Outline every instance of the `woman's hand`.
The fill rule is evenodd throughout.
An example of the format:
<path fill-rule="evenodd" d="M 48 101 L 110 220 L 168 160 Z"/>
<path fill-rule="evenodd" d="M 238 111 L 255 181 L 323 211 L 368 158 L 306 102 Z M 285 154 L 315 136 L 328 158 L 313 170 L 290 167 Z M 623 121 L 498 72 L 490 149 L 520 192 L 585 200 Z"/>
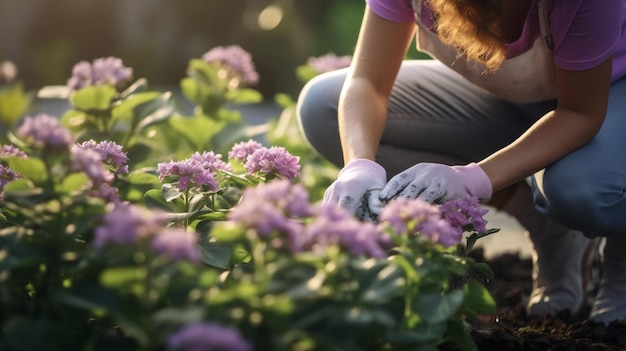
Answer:
<path fill-rule="evenodd" d="M 379 195 L 381 200 L 386 201 L 398 197 L 402 198 L 419 199 L 432 203 L 439 203 L 449 200 L 468 197 L 475 197 L 482 201 L 490 200 L 493 190 L 490 180 L 481 167 L 474 163 L 463 166 L 450 166 L 433 163 L 419 163 L 397 175 L 388 182 Z"/>
<path fill-rule="evenodd" d="M 357 159 L 347 164 L 340 172 L 337 179 L 325 192 L 323 200 L 323 204 L 335 204 L 348 210 L 353 214 L 356 213 L 364 198 L 368 199 L 371 192 L 377 193 L 385 186 L 386 180 L 386 172 L 384 168 L 375 162 L 367 159 Z M 365 197 L 366 193 L 369 196 Z"/>

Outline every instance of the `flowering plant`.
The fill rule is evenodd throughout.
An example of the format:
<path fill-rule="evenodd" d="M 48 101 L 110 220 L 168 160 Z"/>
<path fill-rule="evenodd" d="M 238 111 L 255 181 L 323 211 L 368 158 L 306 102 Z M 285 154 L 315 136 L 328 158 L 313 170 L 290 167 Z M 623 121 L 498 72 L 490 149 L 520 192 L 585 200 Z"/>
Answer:
<path fill-rule="evenodd" d="M 79 66 L 70 82 L 72 109 L 60 119 L 44 113 L 25 117 L 0 148 L 0 349 L 15 350 L 51 349 L 182 350 L 380 350 L 431 349 L 450 341 L 463 350 L 473 349 L 466 328 L 474 315 L 493 312 L 495 304 L 484 287 L 470 278 L 477 271 L 491 277 L 490 268 L 465 256 L 460 243 L 467 233 L 468 247 L 475 238 L 488 233 L 480 205 L 471 198 L 433 205 L 414 200 L 391 200 L 376 223 L 359 221 L 341 209 L 318 204 L 300 182 L 302 159 L 280 146 L 268 147 L 252 139 L 235 142 L 227 152 L 165 148 L 173 125 L 183 128 L 168 102 L 147 91 L 117 89 L 128 82 L 131 71 L 116 60 L 109 59 Z M 126 133 L 116 116 L 129 112 L 143 136 L 110 140 L 90 136 L 118 136 Z M 208 106 L 198 101 L 188 129 L 197 127 L 194 118 L 215 122 L 216 135 L 224 133 L 229 122 L 206 115 Z M 218 73 L 225 68 L 219 63 L 216 75 L 230 81 L 222 92 L 238 90 L 245 76 Z M 116 92 L 99 109 L 86 106 L 114 88 Z M 139 150 L 154 144 L 153 154 L 162 159 L 146 158 Z M 82 113 L 84 125 L 68 123 Z M 211 144 L 197 139 L 198 145 Z"/>

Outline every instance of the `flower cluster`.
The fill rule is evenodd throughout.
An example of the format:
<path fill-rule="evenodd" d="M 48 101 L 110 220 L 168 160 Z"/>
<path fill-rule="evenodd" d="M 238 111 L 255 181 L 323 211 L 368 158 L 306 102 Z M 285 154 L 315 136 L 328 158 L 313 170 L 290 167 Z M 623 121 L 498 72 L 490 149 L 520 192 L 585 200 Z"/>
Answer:
<path fill-rule="evenodd" d="M 389 251 L 393 246 L 392 240 L 372 222 L 362 222 L 358 220 L 348 212 L 339 207 L 325 205 L 317 208 L 317 213 L 314 219 L 307 227 L 305 233 L 305 248 L 315 252 L 324 252 L 328 246 L 336 245 L 356 256 L 361 256 L 379 258 L 387 257 Z"/>
<path fill-rule="evenodd" d="M 0 84 L 5 83 L 10 83 L 14 81 L 17 76 L 18 71 L 16 66 L 13 62 L 9 61 L 2 61 L 4 62 L 0 62 Z"/>
<path fill-rule="evenodd" d="M 457 199 L 445 202 L 439 206 L 443 218 L 451 224 L 451 226 L 460 230 L 471 229 L 481 233 L 486 233 L 487 229 L 486 226 L 487 222 L 484 218 L 484 216 L 489 210 L 481 206 L 477 199 L 473 197 L 469 197 L 462 199 Z"/>
<path fill-rule="evenodd" d="M 33 116 L 26 116 L 21 125 L 16 132 L 17 136 L 21 138 L 26 142 L 40 150 L 68 150 L 74 143 L 74 137 L 61 123 L 58 118 L 44 113 Z"/>
<path fill-rule="evenodd" d="M 200 154 L 196 152 L 192 157 L 181 161 L 172 161 L 165 163 L 159 163 L 157 169 L 160 181 L 164 181 L 169 177 L 173 177 L 177 179 L 179 190 L 184 191 L 194 186 L 202 188 L 206 187 L 207 191 L 218 191 L 219 185 L 215 173 L 219 167 L 226 167 L 221 159 L 221 155 L 217 155 L 212 153 L 206 153 Z"/>
<path fill-rule="evenodd" d="M 0 156 L 18 157 L 22 158 L 26 158 L 28 157 L 26 153 L 18 148 L 12 145 L 2 145 L 0 148 Z"/>
<path fill-rule="evenodd" d="M 252 348 L 249 342 L 244 339 L 236 329 L 229 328 L 216 323 L 193 323 L 185 326 L 173 334 L 168 337 L 167 344 L 168 350 L 173 351 L 250 351 Z"/>
<path fill-rule="evenodd" d="M 100 158 L 107 166 L 111 170 L 116 174 L 128 173 L 128 165 L 126 165 L 128 158 L 125 152 L 123 152 L 122 147 L 114 142 L 108 141 L 97 142 L 93 140 L 90 140 L 76 145 L 76 148 L 94 150 L 100 157 Z"/>
<path fill-rule="evenodd" d="M 0 164 L 0 200 L 3 196 L 3 190 L 6 185 L 11 182 L 19 178 L 19 174 L 14 171 L 8 167 L 4 165 Z M 4 156 L 11 157 L 28 158 L 27 154 L 13 145 L 2 145 L 0 148 L 0 157 Z"/>
<path fill-rule="evenodd" d="M 74 145 L 71 150 L 71 170 L 77 172 L 84 172 L 89 178 L 94 186 L 99 186 L 106 183 L 110 183 L 114 179 L 114 175 L 108 171 L 104 165 L 103 160 L 100 154 L 94 150 Z"/>
<path fill-rule="evenodd" d="M 286 247 L 292 252 L 312 251 L 322 253 L 330 246 L 338 246 L 355 256 L 376 257 L 385 257 L 392 244 L 388 236 L 378 229 L 374 224 L 361 222 L 357 220 L 345 210 L 332 206 L 312 206 L 308 200 L 308 194 L 302 186 L 292 184 L 286 180 L 275 180 L 267 184 L 245 190 L 241 202 L 229 213 L 229 220 L 242 227 L 252 229 L 262 238 L 268 238 L 274 248 Z M 308 218 L 313 219 L 305 225 L 302 221 Z"/>
<path fill-rule="evenodd" d="M 125 66 L 121 59 L 115 57 L 97 58 L 91 63 L 86 61 L 82 61 L 73 66 L 72 75 L 68 80 L 67 85 L 72 90 L 78 90 L 90 86 L 110 85 L 117 88 L 121 88 L 133 78 L 133 69 Z"/>
<path fill-rule="evenodd" d="M 150 239 L 150 246 L 154 252 L 174 260 L 189 260 L 196 263 L 201 259 L 197 249 L 197 235 L 180 228 L 172 228 L 166 227 L 169 219 L 165 214 L 150 211 L 143 207 L 129 204 L 118 204 L 108 213 L 104 217 L 101 225 L 95 230 L 92 244 L 95 248 L 100 249 L 108 245 L 134 246 L 142 239 Z"/>
<path fill-rule="evenodd" d="M 462 231 L 458 228 L 454 227 L 447 221 L 443 217 L 438 207 L 427 202 L 416 199 L 397 198 L 388 202 L 381 212 L 378 218 L 381 226 L 387 226 L 396 234 L 422 235 L 427 238 L 432 242 L 442 244 L 445 248 L 459 243 L 462 238 Z"/>
<path fill-rule="evenodd" d="M 278 147 L 274 146 L 269 148 L 263 147 L 257 149 L 246 158 L 245 167 L 247 174 L 252 175 L 257 173 L 261 173 L 265 174 L 267 179 L 279 178 L 284 179 L 292 179 L 298 176 L 300 168 L 299 161 L 299 157 L 291 155 L 284 147 Z"/>
<path fill-rule="evenodd" d="M 113 142 L 104 141 L 97 143 L 92 140 L 73 145 L 71 149 L 71 161 L 70 170 L 76 172 L 84 172 L 89 178 L 89 186 L 92 192 L 91 195 L 95 197 L 101 198 L 113 203 L 117 203 L 120 201 L 117 189 L 110 185 L 117 175 L 123 173 L 128 173 L 128 167 L 126 163 L 128 159 L 121 146 Z"/>
<path fill-rule="evenodd" d="M 231 88 L 236 88 L 240 83 L 244 85 L 253 85 L 258 82 L 259 77 L 252 59 L 251 55 L 239 46 L 234 45 L 225 47 L 216 47 L 207 52 L 202 56 L 202 60 L 209 63 L 218 65 L 221 69 L 218 73 L 221 79 L 233 80 Z"/>
<path fill-rule="evenodd" d="M 241 202 L 230 212 L 228 217 L 231 223 L 247 228 L 252 228 L 262 237 L 270 238 L 272 234 L 279 232 L 283 234 L 285 238 L 273 238 L 273 247 L 287 247 L 293 252 L 301 251 L 304 243 L 302 235 L 303 229 L 302 222 L 293 219 L 310 216 L 312 212 L 308 199 L 308 194 L 303 188 L 294 186 L 285 180 L 278 180 L 253 188 L 246 188 L 243 193 Z"/>
<path fill-rule="evenodd" d="M 245 142 L 236 143 L 231 149 L 228 154 L 229 159 L 239 160 L 240 161 L 245 162 L 249 156 L 253 154 L 257 150 L 263 148 L 262 144 L 254 140 L 250 140 Z"/>
<path fill-rule="evenodd" d="M 307 64 L 315 71 L 319 74 L 332 71 L 350 66 L 352 59 L 352 57 L 348 55 L 344 56 L 338 56 L 333 53 L 329 53 L 323 56 L 315 57 L 311 57 L 307 60 Z"/>

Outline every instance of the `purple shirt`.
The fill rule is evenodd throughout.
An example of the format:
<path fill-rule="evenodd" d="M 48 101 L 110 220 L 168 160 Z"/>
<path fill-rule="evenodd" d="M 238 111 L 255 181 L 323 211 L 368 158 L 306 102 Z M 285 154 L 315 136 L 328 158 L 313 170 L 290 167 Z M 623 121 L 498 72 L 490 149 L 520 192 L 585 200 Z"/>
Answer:
<path fill-rule="evenodd" d="M 555 62 L 558 67 L 569 70 L 583 70 L 593 68 L 613 54 L 612 81 L 626 76 L 626 1 L 622 0 L 546 0 L 549 13 L 550 30 L 554 44 L 553 49 Z M 371 10 L 378 15 L 391 21 L 407 23 L 414 22 L 415 18 L 414 12 L 411 6 L 411 0 L 366 0 Z M 519 39 L 507 45 L 509 57 L 514 57 L 530 48 L 535 39 L 540 35 L 537 19 L 537 0 L 533 0 L 532 6 Z M 430 27 L 430 11 L 427 6 L 423 6 L 421 19 L 425 26 Z"/>

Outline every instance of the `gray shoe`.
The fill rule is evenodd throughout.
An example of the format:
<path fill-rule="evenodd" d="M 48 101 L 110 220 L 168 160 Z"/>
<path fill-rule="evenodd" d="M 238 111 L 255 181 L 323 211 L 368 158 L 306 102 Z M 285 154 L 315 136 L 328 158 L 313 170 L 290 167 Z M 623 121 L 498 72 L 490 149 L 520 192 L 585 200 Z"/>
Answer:
<path fill-rule="evenodd" d="M 586 288 L 586 282 L 583 278 L 586 268 L 586 260 L 589 256 L 589 251 L 593 246 L 591 240 L 584 236 L 581 232 L 567 229 L 554 222 L 549 226 L 552 230 L 542 233 L 528 234 L 534 246 L 533 259 L 533 288 L 527 304 L 527 314 L 536 316 L 553 315 L 564 310 L 569 310 L 573 313 L 577 313 L 585 304 Z"/>
<path fill-rule="evenodd" d="M 610 237 L 606 239 L 606 244 L 604 248 L 604 254 L 602 268 L 602 275 L 598 294 L 592 306 L 590 315 L 590 319 L 594 321 L 603 323 L 607 325 L 613 321 L 626 319 L 626 238 L 612 238 Z"/>

